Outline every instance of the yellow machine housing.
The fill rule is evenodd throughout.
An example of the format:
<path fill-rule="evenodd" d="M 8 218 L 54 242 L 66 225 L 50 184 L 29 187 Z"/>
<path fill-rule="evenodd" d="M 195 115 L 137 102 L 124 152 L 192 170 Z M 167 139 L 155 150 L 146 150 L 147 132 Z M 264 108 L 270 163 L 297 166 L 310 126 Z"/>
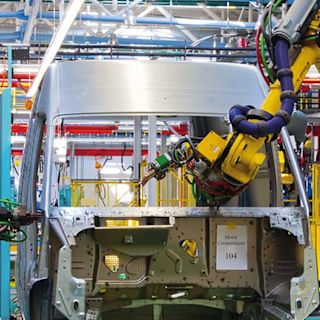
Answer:
<path fill-rule="evenodd" d="M 228 140 L 221 138 L 218 134 L 213 131 L 211 131 L 198 145 L 196 148 L 199 153 L 213 164 L 222 154 L 228 143 Z"/>
<path fill-rule="evenodd" d="M 294 178 L 292 174 L 284 172 L 285 168 L 285 156 L 283 151 L 279 151 L 278 153 L 279 161 L 281 176 L 282 184 L 286 185 L 290 185 L 294 183 Z"/>
<path fill-rule="evenodd" d="M 222 171 L 229 176 L 242 183 L 245 184 L 249 183 L 256 175 L 260 167 L 263 163 L 265 159 L 265 155 L 262 153 L 257 153 L 257 150 L 259 150 L 265 139 L 257 139 L 251 136 L 247 135 L 240 134 L 236 139 L 229 151 L 228 155 L 222 165 Z"/>

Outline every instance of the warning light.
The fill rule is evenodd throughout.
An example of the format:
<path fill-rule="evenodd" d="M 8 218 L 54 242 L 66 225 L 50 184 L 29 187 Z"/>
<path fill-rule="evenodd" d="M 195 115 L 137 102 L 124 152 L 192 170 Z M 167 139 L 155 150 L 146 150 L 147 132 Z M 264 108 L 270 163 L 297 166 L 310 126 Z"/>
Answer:
<path fill-rule="evenodd" d="M 31 99 L 26 99 L 25 102 L 25 107 L 27 110 L 31 110 L 33 105 L 33 103 Z"/>

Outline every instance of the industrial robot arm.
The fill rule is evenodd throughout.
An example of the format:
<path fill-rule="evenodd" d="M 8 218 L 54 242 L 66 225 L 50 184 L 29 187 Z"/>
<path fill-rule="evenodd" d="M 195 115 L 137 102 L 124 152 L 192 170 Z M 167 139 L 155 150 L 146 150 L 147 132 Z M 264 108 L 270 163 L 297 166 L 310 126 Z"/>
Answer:
<path fill-rule="evenodd" d="M 191 183 L 197 186 L 201 193 L 206 195 L 207 204 L 217 206 L 225 203 L 232 197 L 242 192 L 255 177 L 265 159 L 265 155 L 259 151 L 265 143 L 271 141 L 278 136 L 282 128 L 289 123 L 298 91 L 304 78 L 312 65 L 317 65 L 320 55 L 320 38 L 319 34 L 320 22 L 320 0 L 296 0 L 282 21 L 274 31 L 270 29 L 268 34 L 264 31 L 273 67 L 273 74 L 276 81 L 270 85 L 270 91 L 259 110 L 249 105 L 245 106 L 235 105 L 230 109 L 229 118 L 234 130 L 225 139 L 212 131 L 200 141 L 185 136 L 170 150 L 149 164 L 147 174 L 141 183 L 144 184 L 153 177 L 159 179 L 163 178 L 168 170 L 187 165 L 188 172 L 192 177 Z M 278 5 L 282 4 L 282 0 L 271 1 L 264 16 L 271 20 L 271 14 Z"/>

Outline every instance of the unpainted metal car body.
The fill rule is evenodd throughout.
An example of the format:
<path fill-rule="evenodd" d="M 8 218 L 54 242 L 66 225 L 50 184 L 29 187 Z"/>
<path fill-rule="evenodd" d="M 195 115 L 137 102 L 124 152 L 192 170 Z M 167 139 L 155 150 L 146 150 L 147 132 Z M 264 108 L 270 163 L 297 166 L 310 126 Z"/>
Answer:
<path fill-rule="evenodd" d="M 146 207 L 124 208 L 92 207 L 61 207 L 52 205 L 53 144 L 56 118 L 72 119 L 125 118 L 146 117 L 152 115 L 160 117 L 190 117 L 196 135 L 202 137 L 212 129 L 223 134 L 227 129 L 221 120 L 233 104 L 260 105 L 269 90 L 254 67 L 236 64 L 153 61 L 80 61 L 55 63 L 48 70 L 36 99 L 29 127 L 20 182 L 19 201 L 26 204 L 29 210 L 36 210 L 36 185 L 40 153 L 44 153 L 44 178 L 41 199 L 42 220 L 40 246 L 38 250 L 38 224 L 26 227 L 28 240 L 19 246 L 17 277 L 20 304 L 27 320 L 52 319 L 163 319 L 303 319 L 318 306 L 318 285 L 315 254 L 310 245 L 308 212 L 306 208 L 283 207 L 281 182 L 276 147 L 272 144 L 265 145 L 267 160 L 255 180 L 246 191 L 227 206 L 218 208 L 198 207 Z M 245 264 L 235 268 L 217 265 L 223 261 L 219 247 L 224 228 L 238 228 L 245 233 L 241 242 Z M 139 220 L 139 226 L 119 228 L 106 225 L 106 221 L 122 218 Z M 106 268 L 104 257 L 108 254 L 118 255 L 121 264 L 115 274 Z M 192 239 L 198 244 L 197 256 L 188 255 L 180 246 L 183 239 Z M 46 125 L 46 141 L 42 147 L 43 134 Z"/>

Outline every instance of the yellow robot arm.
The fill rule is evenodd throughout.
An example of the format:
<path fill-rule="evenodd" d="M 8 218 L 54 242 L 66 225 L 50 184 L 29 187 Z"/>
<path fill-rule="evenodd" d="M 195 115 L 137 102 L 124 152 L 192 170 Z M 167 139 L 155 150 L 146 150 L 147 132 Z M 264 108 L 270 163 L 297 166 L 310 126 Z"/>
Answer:
<path fill-rule="evenodd" d="M 256 138 L 247 134 L 239 134 L 233 143 L 221 167 L 223 173 L 240 182 L 245 184 L 254 179 L 258 171 L 264 160 L 265 155 L 259 152 L 266 141 L 270 141 L 272 139 L 273 135 L 261 138 Z M 316 44 L 302 47 L 300 52 L 291 68 L 293 75 L 294 90 L 297 92 L 301 86 L 302 82 L 312 65 L 316 64 L 320 58 L 320 48 Z M 270 92 L 262 104 L 261 109 L 273 115 L 275 115 L 281 109 L 281 102 L 280 98 L 281 94 L 281 89 L 279 79 L 275 84 L 270 85 Z"/>
<path fill-rule="evenodd" d="M 260 108 L 256 109 L 251 106 L 235 106 L 230 109 L 229 118 L 234 130 L 225 140 L 212 131 L 199 142 L 187 137 L 182 138 L 174 148 L 150 163 L 148 173 L 142 183 L 146 183 L 151 177 L 162 178 L 169 169 L 185 165 L 193 178 L 192 184 L 197 186 L 196 191 L 200 191 L 202 199 L 204 193 L 208 205 L 218 206 L 226 202 L 232 197 L 243 191 L 255 177 L 266 157 L 260 151 L 265 142 L 270 141 L 278 135 L 283 127 L 289 123 L 297 93 L 312 64 L 317 66 L 320 59 L 320 37 L 319 33 L 320 23 L 320 0 L 295 0 L 285 17 L 270 37 L 269 42 L 269 50 L 277 80 L 270 87 L 270 91 Z"/>

